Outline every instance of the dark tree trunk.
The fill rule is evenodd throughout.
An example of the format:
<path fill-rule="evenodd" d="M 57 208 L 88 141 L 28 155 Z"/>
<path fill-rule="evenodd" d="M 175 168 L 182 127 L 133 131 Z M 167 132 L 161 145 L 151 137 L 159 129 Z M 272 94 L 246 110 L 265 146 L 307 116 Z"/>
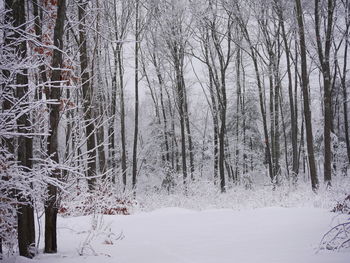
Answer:
<path fill-rule="evenodd" d="M 319 185 L 314 155 L 313 140 L 312 121 L 310 108 L 309 89 L 309 79 L 307 71 L 307 59 L 305 39 L 304 25 L 302 8 L 300 0 L 295 0 L 296 8 L 296 17 L 298 25 L 299 37 L 299 43 L 301 55 L 301 69 L 302 87 L 304 107 L 305 124 L 308 155 L 310 173 L 312 188 L 315 192 L 317 190 Z"/>
<path fill-rule="evenodd" d="M 17 223 L 19 254 L 22 256 L 30 258 L 34 257 L 35 253 L 34 249 L 35 243 L 34 209 L 30 198 L 24 197 L 20 190 L 17 193 L 19 203 L 17 211 Z M 29 172 L 32 168 L 32 148 L 33 138 L 23 135 L 31 131 L 29 129 L 31 126 L 30 117 L 30 113 L 23 113 L 17 121 L 18 129 L 18 133 L 22 135 L 18 137 L 18 149 L 17 160 L 19 165 L 23 167 L 23 172 Z M 6 9 L 10 11 L 7 15 L 6 20 L 10 20 L 13 22 L 13 26 L 25 32 L 26 28 L 25 24 L 26 22 L 25 1 L 10 1 L 6 0 L 5 5 Z M 28 84 L 27 69 L 23 69 L 22 72 L 18 73 L 16 77 L 16 92 L 15 96 L 20 100 L 24 100 L 28 101 L 27 93 L 28 91 Z M 27 55 L 27 42 L 23 39 L 16 46 L 16 52 L 20 57 L 21 59 L 25 59 Z M 20 33 L 16 32 L 14 34 L 15 39 L 20 39 L 21 37 Z"/>
<path fill-rule="evenodd" d="M 41 42 L 42 30 L 42 24 L 41 20 L 42 16 L 42 11 L 40 6 L 38 5 L 37 0 L 32 0 L 33 2 L 33 14 L 35 18 L 34 22 L 35 22 L 34 28 L 35 30 L 35 34 L 37 35 L 37 39 L 40 43 Z M 47 82 L 47 76 L 45 70 L 45 66 L 44 64 L 40 64 L 39 68 L 42 82 L 46 84 Z M 40 98 L 41 96 L 41 90 L 38 91 Z M 38 11 L 40 10 L 41 12 Z"/>
<path fill-rule="evenodd" d="M 164 101 L 164 95 L 163 91 L 164 87 L 163 80 L 163 76 L 162 78 L 160 67 L 157 61 L 157 57 L 155 53 L 153 53 L 152 56 L 152 61 L 156 71 L 159 86 L 160 90 L 160 99 L 161 109 L 163 120 L 163 133 L 165 149 L 165 156 L 166 166 L 167 168 L 170 162 L 170 151 L 169 147 L 168 130 L 168 123 L 166 111 Z"/>
<path fill-rule="evenodd" d="M 274 142 L 274 159 L 275 157 L 274 166 L 275 171 L 274 175 L 276 179 L 276 182 L 279 186 L 280 182 L 280 130 L 279 122 L 280 124 L 279 115 L 279 106 L 280 100 L 279 100 L 281 89 L 280 83 L 281 83 L 279 71 L 279 53 L 280 52 L 276 51 L 273 57 L 273 61 L 274 83 L 274 129 L 275 133 Z"/>
<path fill-rule="evenodd" d="M 208 49 L 209 37 L 209 33 L 207 30 L 203 45 L 204 47 L 205 62 L 207 65 L 208 70 L 209 86 L 209 92 L 210 96 L 211 104 L 210 104 L 213 122 L 213 157 L 214 161 L 213 166 L 213 173 L 214 185 L 217 185 L 218 181 L 219 154 L 218 156 L 219 150 L 219 143 L 218 139 L 219 135 L 218 110 L 217 101 L 215 96 L 214 83 L 214 76 L 213 69 L 210 62 L 209 54 Z"/>
<path fill-rule="evenodd" d="M 88 70 L 88 59 L 86 37 L 86 27 L 85 23 L 86 9 L 87 1 L 80 0 L 78 6 L 79 26 L 80 62 L 81 76 L 83 95 L 84 117 L 86 125 L 87 148 L 88 162 L 88 172 L 87 170 L 88 179 L 87 177 L 89 190 L 93 190 L 96 182 L 96 152 L 95 129 L 93 107 L 93 89 L 91 85 L 90 78 Z"/>
<path fill-rule="evenodd" d="M 266 150 L 267 159 L 269 170 L 269 175 L 271 180 L 273 181 L 274 177 L 273 172 L 273 168 L 271 152 L 270 143 L 268 133 L 267 123 L 266 116 L 266 111 L 264 105 L 264 100 L 262 84 L 261 82 L 259 70 L 256 56 L 255 52 L 252 48 L 251 50 L 253 63 L 257 80 L 257 84 L 259 92 L 259 98 L 260 110 L 262 115 L 265 144 Z"/>
<path fill-rule="evenodd" d="M 347 10 L 348 15 L 345 19 L 346 27 L 345 36 L 345 43 L 343 61 L 343 67 L 341 79 L 341 83 L 343 95 L 343 113 L 345 134 L 345 138 L 347 151 L 348 162 L 350 165 L 350 145 L 348 115 L 348 101 L 347 103 L 348 98 L 347 87 L 346 83 L 347 63 L 348 48 L 350 43 L 349 44 L 349 39 L 350 17 L 350 1 L 347 0 L 345 3 L 346 6 L 344 6 Z"/>
<path fill-rule="evenodd" d="M 169 103 L 168 104 L 169 114 L 171 121 L 171 138 L 169 138 L 169 140 L 171 139 L 171 161 L 172 169 L 176 171 L 177 172 L 179 172 L 180 168 L 179 169 L 178 152 L 178 144 L 176 139 L 175 126 L 175 119 L 173 107 L 172 108 L 171 101 L 169 91 L 166 89 L 165 89 L 167 97 Z"/>
<path fill-rule="evenodd" d="M 116 119 L 116 109 L 117 87 L 117 69 L 118 65 L 117 52 L 115 49 L 114 54 L 114 66 L 115 68 L 112 79 L 111 96 L 111 102 L 109 116 L 111 120 L 108 127 L 109 151 L 109 166 L 108 164 L 109 169 L 112 169 L 112 182 L 115 183 L 116 181 L 116 151 L 115 147 L 116 143 L 115 137 Z"/>
<path fill-rule="evenodd" d="M 24 257 L 33 258 L 35 254 L 35 234 L 34 213 L 34 209 L 32 205 L 31 201 L 24 197 L 20 202 L 27 203 L 19 205 L 17 212 L 18 222 L 17 220 L 18 226 L 18 236 L 19 254 Z"/>
<path fill-rule="evenodd" d="M 194 162 L 194 152 L 192 138 L 191 133 L 189 116 L 188 107 L 187 90 L 186 92 L 185 82 L 183 76 L 183 72 L 181 73 L 182 77 L 182 81 L 184 97 L 184 114 L 187 137 L 188 143 L 189 158 L 190 164 L 190 172 L 191 180 L 194 180 L 194 173 L 195 169 Z"/>
<path fill-rule="evenodd" d="M 51 80 L 51 90 L 48 95 L 48 99 L 60 101 L 61 91 L 60 92 L 61 80 L 61 70 L 63 63 L 62 51 L 63 43 L 64 24 L 66 13 L 66 0 L 59 0 L 57 8 L 57 17 L 54 30 L 54 44 L 57 49 L 53 50 L 52 66 L 53 70 Z M 56 185 L 49 184 L 48 189 L 48 197 L 45 203 L 45 244 L 44 253 L 57 253 L 57 213 L 58 209 L 57 198 L 58 190 Z M 50 134 L 48 138 L 48 142 L 47 152 L 48 156 L 52 156 L 53 162 L 59 163 L 58 152 L 58 126 L 60 117 L 59 108 L 60 105 L 56 104 L 49 104 L 50 114 Z M 56 179 L 60 178 L 60 169 L 56 169 L 51 172 L 50 176 Z"/>
<path fill-rule="evenodd" d="M 292 174 L 294 184 L 297 180 L 299 163 L 298 155 L 298 151 L 297 134 L 298 136 L 297 119 L 295 109 L 295 103 L 293 96 L 293 88 L 291 68 L 290 53 L 290 47 L 288 42 L 287 35 L 285 30 L 284 17 L 283 8 L 280 0 L 275 0 L 277 9 L 277 14 L 279 18 L 280 22 L 282 38 L 284 46 L 287 65 L 288 87 L 289 102 L 291 118 L 291 132 L 292 154 Z"/>
<path fill-rule="evenodd" d="M 135 196 L 136 194 L 137 172 L 137 153 L 138 133 L 138 126 L 139 104 L 139 90 L 138 86 L 139 82 L 138 75 L 139 66 L 138 68 L 139 50 L 139 16 L 139 0 L 136 0 L 135 26 L 135 81 L 135 110 L 134 131 L 133 152 L 133 160 L 132 181 L 132 186 L 134 193 Z"/>
<path fill-rule="evenodd" d="M 269 101 L 270 121 L 270 127 L 271 145 L 271 149 L 272 169 L 272 181 L 275 185 L 276 179 L 276 168 L 275 147 L 275 129 L 274 120 L 275 116 L 274 107 L 274 90 L 273 71 L 272 67 L 273 61 L 273 57 L 272 59 L 271 51 L 268 52 L 270 52 L 269 57 L 269 63 L 268 67 L 269 73 L 268 79 L 269 77 Z"/>
<path fill-rule="evenodd" d="M 287 142 L 286 127 L 284 116 L 283 110 L 282 107 L 282 96 L 280 95 L 279 99 L 280 101 L 279 106 L 280 104 L 281 118 L 283 130 L 284 144 L 285 150 L 284 148 L 285 156 L 285 161 L 287 173 L 288 178 L 290 178 L 289 164 L 288 159 L 288 146 Z M 293 178 L 293 183 L 294 181 L 294 176 Z"/>
<path fill-rule="evenodd" d="M 121 157 L 122 175 L 122 179 L 124 190 L 125 192 L 127 181 L 127 165 L 126 146 L 125 125 L 125 113 L 124 92 L 124 72 L 122 58 L 122 44 L 118 44 L 117 47 L 117 56 L 118 64 L 120 92 L 120 120 L 121 142 L 122 146 L 121 153 Z"/>
<path fill-rule="evenodd" d="M 182 78 L 181 73 L 181 65 L 177 48 L 175 47 L 174 46 L 175 62 L 176 85 L 177 93 L 178 108 L 180 120 L 181 140 L 181 151 L 182 163 L 183 181 L 184 185 L 186 185 L 187 179 L 187 172 L 186 151 L 186 131 L 185 133 L 186 125 L 185 121 L 184 102 L 184 90 Z"/>
<path fill-rule="evenodd" d="M 220 123 L 219 138 L 219 166 L 220 184 L 220 188 L 222 193 L 226 192 L 225 173 L 225 147 L 226 125 L 226 115 L 227 107 L 226 90 L 225 73 L 223 70 L 221 73 L 221 78 L 222 82 L 221 84 L 222 100 L 220 103 L 220 115 L 219 113 L 221 124 Z"/>
<path fill-rule="evenodd" d="M 213 42 L 218 59 L 220 72 L 220 81 L 216 84 L 217 92 L 220 124 L 219 135 L 219 169 L 220 189 L 222 193 L 226 192 L 225 171 L 226 146 L 225 139 L 226 135 L 227 137 L 226 130 L 227 101 L 226 88 L 226 74 L 229 63 L 232 56 L 231 46 L 232 42 L 231 33 L 233 23 L 232 14 L 229 12 L 227 12 L 227 21 L 225 21 L 227 27 L 227 31 L 223 34 L 227 42 L 227 49 L 224 53 L 222 40 L 220 40 L 222 36 L 220 36 L 217 30 L 217 26 L 215 22 L 211 24 L 210 32 Z M 209 4 L 212 5 L 212 3 Z"/>
<path fill-rule="evenodd" d="M 316 39 L 318 54 L 319 59 L 321 67 L 321 71 L 323 76 L 324 96 L 324 180 L 327 185 L 331 186 L 332 170 L 331 166 L 332 162 L 331 137 L 332 123 L 332 100 L 331 87 L 330 58 L 330 53 L 332 40 L 333 24 L 334 0 L 328 0 L 327 13 L 327 18 L 325 35 L 325 45 L 323 51 L 323 46 L 321 41 L 320 28 L 319 0 L 315 0 L 315 21 Z"/>
<path fill-rule="evenodd" d="M 236 85 L 236 97 L 236 124 L 235 131 L 236 141 L 235 160 L 235 164 L 234 181 L 237 181 L 239 177 L 239 171 L 240 173 L 239 164 L 239 149 L 238 147 L 240 138 L 239 134 L 240 122 L 240 114 L 244 114 L 242 110 L 243 105 L 241 105 L 242 100 L 241 95 L 242 97 L 241 76 L 241 63 L 242 65 L 241 58 L 241 50 L 238 50 L 236 56 L 236 80 L 237 78 Z M 243 174 L 244 172 L 244 167 L 243 169 Z M 245 164 L 244 162 L 243 167 Z"/>
<path fill-rule="evenodd" d="M 217 103 L 215 99 L 212 80 L 212 74 L 210 74 L 209 77 L 210 84 L 209 85 L 211 101 L 212 101 L 212 107 L 213 127 L 213 140 L 214 146 L 213 144 L 214 150 L 213 148 L 214 164 L 214 184 L 216 185 L 218 182 L 218 175 L 219 157 L 219 153 L 218 155 L 219 149 L 219 141 L 218 139 L 219 135 L 219 131 L 218 114 Z"/>
<path fill-rule="evenodd" d="M 165 157 L 167 164 L 166 162 L 166 166 L 168 166 L 170 161 L 170 154 L 169 149 L 168 134 L 167 119 L 166 112 L 164 102 L 163 87 L 164 89 L 162 81 L 159 81 L 160 87 L 160 97 L 161 105 L 163 120 L 163 131 L 165 148 L 166 154 L 165 152 L 166 159 Z"/>

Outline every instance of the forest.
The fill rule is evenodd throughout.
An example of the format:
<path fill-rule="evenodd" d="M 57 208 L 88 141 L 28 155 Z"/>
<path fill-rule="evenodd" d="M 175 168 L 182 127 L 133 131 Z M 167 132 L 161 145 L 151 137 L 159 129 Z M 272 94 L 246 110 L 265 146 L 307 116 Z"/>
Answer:
<path fill-rule="evenodd" d="M 350 0 L 19 0 L 0 0 L 0 261 L 14 262 L 161 262 L 231 262 L 236 258 L 240 262 L 347 262 L 350 257 L 350 139 L 349 131 L 350 71 Z M 294 252 L 275 254 L 268 245 L 280 245 L 285 238 L 300 243 Z M 261 251 L 261 261 L 249 254 L 253 250 Z M 228 229 L 236 229 L 229 238 L 226 234 Z M 271 242 L 260 248 L 264 238 Z M 294 246 L 287 242 L 280 250 Z M 134 247 L 141 254 L 138 258 L 133 253 Z M 235 236 L 244 240 L 237 246 Z M 260 233 L 258 228 L 266 228 L 266 232 Z"/>

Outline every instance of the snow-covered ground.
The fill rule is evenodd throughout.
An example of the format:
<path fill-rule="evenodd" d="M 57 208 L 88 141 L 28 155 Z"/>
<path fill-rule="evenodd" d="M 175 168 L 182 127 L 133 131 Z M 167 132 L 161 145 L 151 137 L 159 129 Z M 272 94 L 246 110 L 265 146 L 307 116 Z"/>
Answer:
<path fill-rule="evenodd" d="M 156 210 L 152 212 L 141 212 L 126 216 L 117 215 L 109 216 L 59 217 L 58 239 L 59 253 L 52 255 L 39 254 L 33 261 L 19 257 L 4 261 L 21 263 L 34 262 L 41 262 L 76 263 L 80 262 L 95 263 L 136 263 L 140 262 L 161 263 L 207 263 L 211 262 L 270 263 L 350 263 L 350 252 L 318 251 L 319 242 L 323 234 L 333 225 L 342 218 L 324 209 L 314 208 L 293 208 L 267 207 L 269 208 L 248 209 L 240 211 L 228 209 L 219 209 L 199 211 L 176 208 L 165 208 Z M 93 224 L 96 230 L 91 231 Z"/>

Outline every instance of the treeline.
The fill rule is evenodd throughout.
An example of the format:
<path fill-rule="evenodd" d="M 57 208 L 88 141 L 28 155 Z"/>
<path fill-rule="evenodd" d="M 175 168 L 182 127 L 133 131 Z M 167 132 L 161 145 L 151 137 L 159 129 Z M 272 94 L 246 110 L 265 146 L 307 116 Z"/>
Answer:
<path fill-rule="evenodd" d="M 348 113 L 348 58 L 350 15 L 350 0 L 316 0 L 312 1 L 264 0 L 177 0 L 78 0 L 3 0 L 0 6 L 1 53 L 0 132 L 1 145 L 0 166 L 0 246 L 12 251 L 14 234 L 18 233 L 19 254 L 31 258 L 37 253 L 34 226 L 34 209 L 40 209 L 42 203 L 45 216 L 45 253 L 57 253 L 56 225 L 61 193 L 78 184 L 85 185 L 92 194 L 102 182 L 118 186 L 121 192 L 131 191 L 135 197 L 142 186 L 139 179 L 152 177 L 169 191 L 181 178 L 184 188 L 192 181 L 209 179 L 222 193 L 236 184 L 251 184 L 256 174 L 266 173 L 273 189 L 287 181 L 295 185 L 301 176 L 310 178 L 312 191 L 317 192 L 320 177 L 330 188 L 333 176 L 346 175 L 350 156 Z"/>

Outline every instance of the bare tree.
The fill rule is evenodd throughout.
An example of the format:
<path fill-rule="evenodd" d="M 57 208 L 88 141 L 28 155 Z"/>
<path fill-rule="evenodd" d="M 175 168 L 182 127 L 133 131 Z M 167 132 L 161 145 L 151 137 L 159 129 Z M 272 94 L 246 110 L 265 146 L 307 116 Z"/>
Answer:
<path fill-rule="evenodd" d="M 314 147 L 312 126 L 311 117 L 310 103 L 309 94 L 309 79 L 307 71 L 307 55 L 305 38 L 305 34 L 303 12 L 301 2 L 300 0 L 295 0 L 296 10 L 296 16 L 298 27 L 299 42 L 301 65 L 301 80 L 303 96 L 304 115 L 305 121 L 306 135 L 308 156 L 309 166 L 311 181 L 312 188 L 315 192 L 318 188 L 319 183 L 318 180 L 314 152 Z"/>
<path fill-rule="evenodd" d="M 60 101 L 61 93 L 61 70 L 63 63 L 63 56 L 61 51 L 63 47 L 63 39 L 66 8 L 66 1 L 62 0 L 57 2 L 57 16 L 54 29 L 54 46 L 57 48 L 53 50 L 51 84 L 50 91 L 47 95 L 49 100 Z M 58 190 L 56 185 L 50 183 L 48 186 L 48 196 L 45 202 L 45 244 L 44 253 L 57 253 L 57 217 L 58 207 L 57 198 Z M 50 134 L 48 140 L 47 155 L 50 156 L 55 163 L 59 164 L 58 151 L 58 127 L 60 119 L 60 105 L 57 103 L 53 103 L 49 105 L 50 113 Z M 59 168 L 55 168 L 50 174 L 50 176 L 59 180 L 61 172 Z"/>
<path fill-rule="evenodd" d="M 335 5 L 336 1 L 332 0 L 327 0 L 326 20 L 327 18 L 325 33 L 325 38 L 324 49 L 322 44 L 320 28 L 321 24 L 320 17 L 320 0 L 315 0 L 315 21 L 316 41 L 317 45 L 318 57 L 320 62 L 320 66 L 323 77 L 324 101 L 324 169 L 324 179 L 326 184 L 330 186 L 331 182 L 332 174 L 332 167 L 331 165 L 332 161 L 331 140 L 332 118 L 332 101 L 331 86 L 330 59 L 330 52 L 332 45 L 333 17 Z"/>
<path fill-rule="evenodd" d="M 33 203 L 30 197 L 20 189 L 12 189 L 13 196 L 17 196 L 18 201 L 17 216 L 17 226 L 19 255 L 31 258 L 35 255 L 35 239 L 34 212 Z M 12 47 L 15 56 L 21 61 L 27 60 L 27 41 L 24 36 L 26 32 L 26 13 L 24 1 L 14 1 L 6 0 L 5 5 L 7 13 L 5 13 L 5 22 L 13 25 L 13 35 L 5 33 L 5 42 L 8 47 Z M 15 151 L 13 144 L 14 140 L 6 141 L 12 154 L 17 153 L 18 169 L 27 174 L 32 172 L 33 137 L 29 135 L 32 129 L 30 111 L 27 110 L 23 112 L 18 112 L 18 116 L 14 116 L 17 121 L 17 132 L 19 135 L 17 141 L 17 146 L 20 150 Z M 11 72 L 7 69 L 2 73 L 9 78 L 10 83 L 5 84 L 5 89 L 12 89 L 11 86 L 14 87 L 13 94 L 16 100 L 10 99 L 10 97 L 5 98 L 4 108 L 16 112 L 13 108 L 16 104 L 21 102 L 30 104 L 28 81 L 28 68 L 23 68 L 16 72 Z M 11 80 L 10 75 L 15 75 L 15 79 Z M 10 178 L 5 179 L 10 181 Z"/>
<path fill-rule="evenodd" d="M 95 128 L 93 106 L 93 88 L 91 84 L 90 77 L 88 70 L 88 59 L 86 37 L 85 20 L 86 12 L 86 8 L 87 2 L 84 0 L 80 0 L 78 6 L 79 28 L 79 42 L 80 64 L 82 86 L 83 96 L 84 118 L 86 125 L 87 150 L 88 160 L 87 158 L 88 168 L 87 174 L 88 176 L 88 185 L 90 190 L 93 190 L 96 179 L 96 149 L 95 132 Z"/>
<path fill-rule="evenodd" d="M 139 122 L 138 124 L 139 112 L 139 76 L 139 61 L 140 31 L 139 4 L 139 0 L 136 0 L 135 5 L 135 114 L 134 131 L 133 154 L 133 159 L 132 182 L 132 186 L 134 193 L 135 196 L 136 194 L 137 170 L 137 156 L 138 134 L 138 128 Z"/>

